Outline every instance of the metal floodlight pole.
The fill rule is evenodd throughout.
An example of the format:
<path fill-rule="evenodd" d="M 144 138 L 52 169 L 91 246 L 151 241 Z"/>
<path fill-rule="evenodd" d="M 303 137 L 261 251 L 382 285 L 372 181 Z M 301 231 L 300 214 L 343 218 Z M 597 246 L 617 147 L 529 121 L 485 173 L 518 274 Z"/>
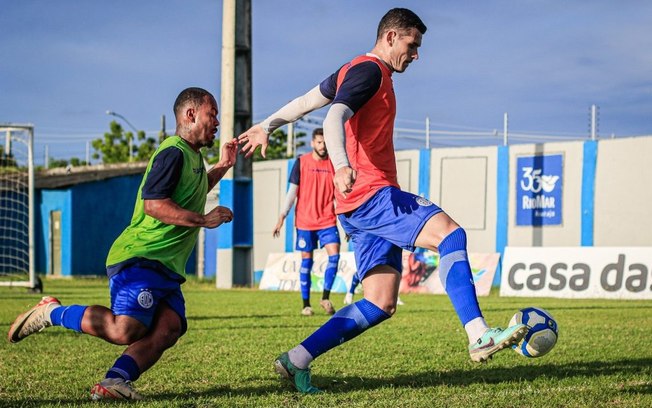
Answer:
<path fill-rule="evenodd" d="M 430 121 L 429 117 L 426 117 L 426 149 L 429 149 L 430 147 Z"/>
<path fill-rule="evenodd" d="M 507 146 L 508 144 L 508 114 L 506 111 L 504 114 L 503 133 L 503 146 Z"/>
<path fill-rule="evenodd" d="M 286 154 L 287 158 L 294 157 L 296 156 L 296 148 L 294 134 L 294 123 L 290 122 L 292 123 L 288 123 L 287 128 Z"/>
<path fill-rule="evenodd" d="M 591 126 L 590 124 L 591 132 L 591 140 L 595 141 L 597 137 L 597 107 L 594 103 L 591 107 Z"/>
<path fill-rule="evenodd" d="M 107 109 L 106 114 L 109 115 L 117 117 L 121 119 L 133 129 L 136 133 L 136 136 L 138 133 L 138 129 L 132 124 L 122 115 L 116 112 Z M 133 137 L 128 140 L 129 157 L 129 161 L 131 161 L 133 156 Z"/>

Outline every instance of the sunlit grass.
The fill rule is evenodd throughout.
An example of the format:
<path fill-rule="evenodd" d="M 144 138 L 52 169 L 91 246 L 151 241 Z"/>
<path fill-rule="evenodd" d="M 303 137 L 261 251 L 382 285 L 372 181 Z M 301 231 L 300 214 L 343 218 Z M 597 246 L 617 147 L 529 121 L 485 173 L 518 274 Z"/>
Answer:
<path fill-rule="evenodd" d="M 190 331 L 135 383 L 136 387 L 147 399 L 135 405 L 166 407 L 220 406 L 411 407 L 431 406 L 490 407 L 652 407 L 652 349 L 648 346 L 652 333 L 652 301 L 577 300 L 501 298 L 495 294 L 480 301 L 487 319 L 492 325 L 505 325 L 518 307 L 535 305 L 545 308 L 555 316 L 560 326 L 560 338 L 555 350 L 541 359 L 526 359 L 509 350 L 499 354 L 488 364 L 478 365 L 471 362 L 466 351 L 466 338 L 447 297 L 427 295 L 401 295 L 405 304 L 392 319 L 319 358 L 313 365 L 314 383 L 327 392 L 316 396 L 300 396 L 272 372 L 272 362 L 277 355 L 297 344 L 328 319 L 319 308 L 313 317 L 300 316 L 301 303 L 299 294 L 240 289 L 227 291 L 215 289 L 211 283 L 190 282 L 184 285 Z M 61 328 L 50 328 L 17 344 L 0 343 L 0 406 L 77 406 L 87 403 L 90 387 L 103 376 L 123 348 L 89 336 L 76 334 Z M 109 304 L 107 280 L 45 280 L 45 293 L 59 297 L 64 304 Z M 0 331 L 6 333 L 15 316 L 38 301 L 40 295 L 28 294 L 24 288 L 0 288 Z M 334 294 L 335 306 L 341 305 L 343 296 Z"/>

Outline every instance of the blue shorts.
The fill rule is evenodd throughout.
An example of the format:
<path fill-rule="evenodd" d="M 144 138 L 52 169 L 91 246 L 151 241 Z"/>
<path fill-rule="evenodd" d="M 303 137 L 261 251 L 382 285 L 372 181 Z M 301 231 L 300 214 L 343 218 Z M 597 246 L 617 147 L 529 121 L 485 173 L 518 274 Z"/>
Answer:
<path fill-rule="evenodd" d="M 335 243 L 340 244 L 339 232 L 336 226 L 332 226 L 321 230 L 302 230 L 297 228 L 296 250 L 304 252 L 310 252 L 318 248 L 317 244 L 318 240 L 322 249 L 325 245 Z"/>
<path fill-rule="evenodd" d="M 187 329 L 187 322 L 185 314 L 185 302 L 180 287 L 181 283 L 160 272 L 140 266 L 130 266 L 125 268 L 120 272 L 110 277 L 109 282 L 112 312 L 116 315 L 125 315 L 135 318 L 149 328 L 157 310 L 159 302 L 164 302 L 180 316 L 182 327 L 182 335 Z"/>
<path fill-rule="evenodd" d="M 418 235 L 427 221 L 433 216 L 441 212 L 441 208 L 424 198 L 391 186 L 380 189 L 369 199 L 358 208 L 349 213 L 339 215 L 338 217 L 344 230 L 353 242 L 358 277 L 361 281 L 368 271 L 378 265 L 387 265 L 395 269 L 400 273 L 402 269 L 402 248 L 411 251 L 416 250 L 414 244 Z"/>

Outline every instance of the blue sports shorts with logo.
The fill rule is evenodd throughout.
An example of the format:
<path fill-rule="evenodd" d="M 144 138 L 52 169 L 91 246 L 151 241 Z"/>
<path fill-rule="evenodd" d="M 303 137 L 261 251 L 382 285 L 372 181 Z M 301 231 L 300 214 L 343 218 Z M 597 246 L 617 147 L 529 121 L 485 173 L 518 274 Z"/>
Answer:
<path fill-rule="evenodd" d="M 181 283 L 163 273 L 136 265 L 125 267 L 122 271 L 110 277 L 109 282 L 111 301 L 111 309 L 115 315 L 125 315 L 135 318 L 149 328 L 151 324 L 160 302 L 165 302 L 180 317 L 182 326 L 182 335 L 187 329 L 187 322 L 185 314 L 185 302 L 180 287 Z"/>
<path fill-rule="evenodd" d="M 402 250 L 414 251 L 416 238 L 431 217 L 443 211 L 441 208 L 424 198 L 411 193 L 402 191 L 396 187 L 388 186 L 380 189 L 369 199 L 359 207 L 351 212 L 337 216 L 344 230 L 353 242 L 358 277 L 361 281 L 367 272 L 378 265 L 387 265 L 402 273 Z"/>
<path fill-rule="evenodd" d="M 295 246 L 296 250 L 304 252 L 310 252 L 318 248 L 317 243 L 319 240 L 320 247 L 324 248 L 325 245 L 335 243 L 340 244 L 339 232 L 336 226 L 332 226 L 321 230 L 302 230 L 297 228 L 296 240 L 296 244 Z"/>

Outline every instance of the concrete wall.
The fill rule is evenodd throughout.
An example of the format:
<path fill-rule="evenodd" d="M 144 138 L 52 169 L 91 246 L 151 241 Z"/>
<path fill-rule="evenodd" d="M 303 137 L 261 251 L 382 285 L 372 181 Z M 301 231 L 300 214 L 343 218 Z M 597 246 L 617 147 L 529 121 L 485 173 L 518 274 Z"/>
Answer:
<path fill-rule="evenodd" d="M 254 236 L 253 254 L 254 262 L 254 271 L 259 271 L 263 269 L 269 252 L 285 252 L 286 242 L 286 235 L 292 231 L 284 227 L 279 238 L 273 239 L 272 234 L 285 199 L 285 193 L 287 189 L 288 169 L 288 160 L 283 160 L 253 162 Z M 287 218 L 286 223 L 292 225 L 294 218 Z"/>
<path fill-rule="evenodd" d="M 407 150 L 396 152 L 397 174 L 398 182 L 402 190 L 416 194 L 420 194 L 419 187 L 419 169 L 420 159 L 418 150 Z"/>
<path fill-rule="evenodd" d="M 398 179 L 402 189 L 427 197 L 440 206 L 467 230 L 470 252 L 502 252 L 505 246 L 652 246 L 652 219 L 649 215 L 652 198 L 652 167 L 646 163 L 652 155 L 652 136 L 627 139 L 513 145 L 505 147 L 476 147 L 402 151 L 396 153 Z M 562 225 L 516 226 L 516 204 L 517 184 L 521 176 L 516 166 L 519 157 L 562 154 Z M 272 240 L 271 234 L 285 196 L 289 163 L 283 160 L 254 163 L 254 236 L 255 270 L 261 270 L 269 252 L 293 251 L 292 214 L 279 240 Z"/>
<path fill-rule="evenodd" d="M 430 198 L 466 230 L 468 239 L 468 249 L 472 252 L 494 252 L 496 247 L 496 182 L 497 156 L 495 147 L 475 147 L 473 148 L 456 148 L 436 149 L 431 151 L 430 168 Z"/>
<path fill-rule="evenodd" d="M 508 239 L 508 246 L 579 246 L 581 242 L 582 199 L 583 149 L 583 142 L 566 142 L 565 143 L 531 144 L 510 146 L 510 160 L 509 165 L 510 171 L 509 194 Z M 516 188 L 521 176 L 516 166 L 517 158 L 521 156 L 549 155 L 562 154 L 563 158 L 562 221 L 562 225 L 526 226 L 516 226 Z"/>
<path fill-rule="evenodd" d="M 652 136 L 635 138 L 604 140 L 599 142 L 597 160 L 595 184 L 595 203 L 594 246 L 652 246 L 652 167 L 650 163 L 652 156 Z"/>

